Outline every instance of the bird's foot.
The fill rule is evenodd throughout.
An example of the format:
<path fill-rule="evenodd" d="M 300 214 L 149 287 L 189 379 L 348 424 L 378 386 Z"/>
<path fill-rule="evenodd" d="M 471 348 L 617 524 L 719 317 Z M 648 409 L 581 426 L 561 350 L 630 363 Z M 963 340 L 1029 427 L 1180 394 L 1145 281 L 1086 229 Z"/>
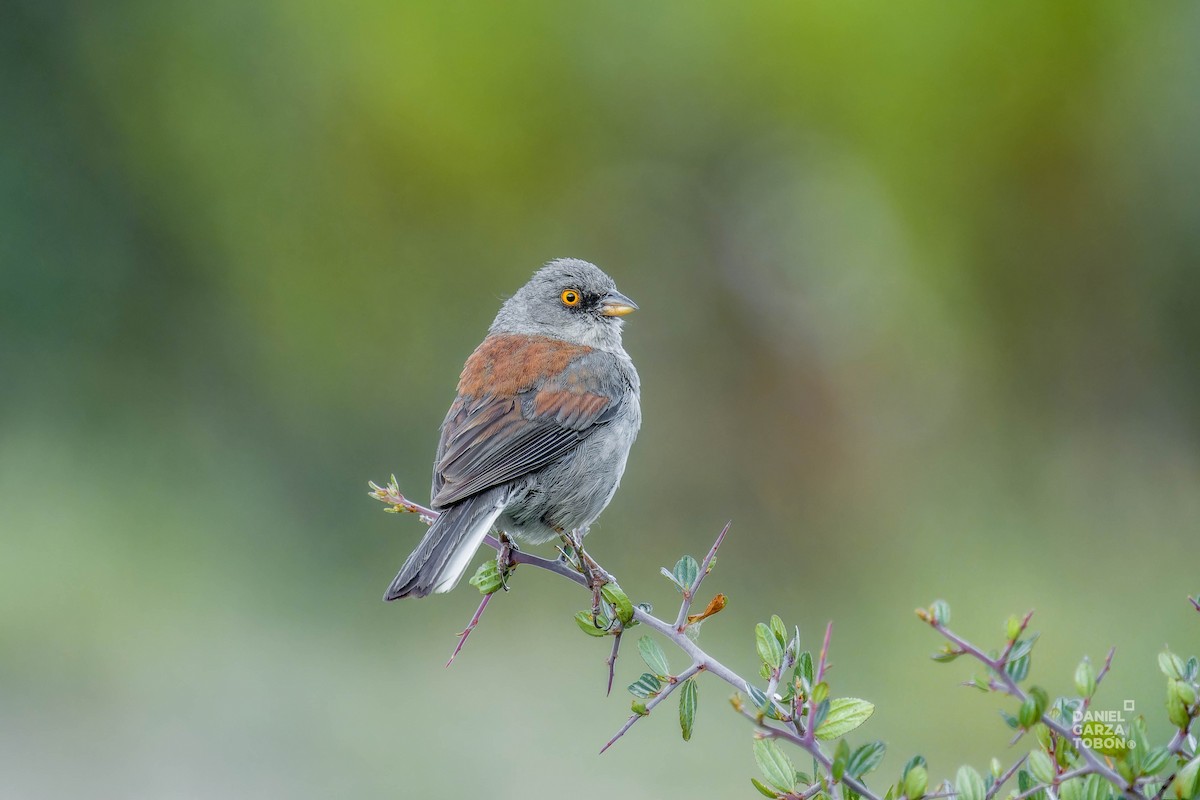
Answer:
<path fill-rule="evenodd" d="M 504 532 L 500 532 L 498 538 L 501 546 L 497 553 L 497 566 L 500 576 L 502 588 L 506 593 L 509 589 L 507 579 L 516 566 L 511 555 L 515 552 L 520 552 L 516 542 Z"/>

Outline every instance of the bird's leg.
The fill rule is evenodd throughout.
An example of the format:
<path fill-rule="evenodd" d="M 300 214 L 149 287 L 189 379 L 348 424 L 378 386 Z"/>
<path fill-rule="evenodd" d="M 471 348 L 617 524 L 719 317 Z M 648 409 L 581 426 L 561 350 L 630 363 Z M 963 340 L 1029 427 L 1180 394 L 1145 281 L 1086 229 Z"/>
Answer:
<path fill-rule="evenodd" d="M 608 573 L 584 550 L 582 542 L 585 531 L 575 530 L 563 534 L 564 538 L 578 559 L 578 567 L 584 576 L 593 593 L 592 614 L 593 624 L 598 628 L 602 627 L 599 622 L 599 618 L 601 606 L 601 593 L 604 585 L 613 581 L 613 577 Z"/>
<path fill-rule="evenodd" d="M 512 560 L 512 553 L 519 551 L 517 544 L 505 531 L 498 531 L 498 538 L 501 546 L 497 554 L 497 567 L 500 575 L 502 588 L 506 593 L 509 589 L 507 581 L 509 575 L 516 565 Z"/>

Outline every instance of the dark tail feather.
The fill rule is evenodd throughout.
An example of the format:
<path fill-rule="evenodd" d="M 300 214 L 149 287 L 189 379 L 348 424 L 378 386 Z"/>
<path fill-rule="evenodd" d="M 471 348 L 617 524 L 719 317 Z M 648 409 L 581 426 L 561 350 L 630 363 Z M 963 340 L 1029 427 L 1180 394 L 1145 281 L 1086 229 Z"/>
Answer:
<path fill-rule="evenodd" d="M 394 579 L 384 597 L 386 601 L 409 597 L 423 597 L 433 592 L 445 592 L 453 588 L 461 578 L 475 552 L 503 509 L 502 490 L 494 489 L 466 499 L 442 511 Z"/>

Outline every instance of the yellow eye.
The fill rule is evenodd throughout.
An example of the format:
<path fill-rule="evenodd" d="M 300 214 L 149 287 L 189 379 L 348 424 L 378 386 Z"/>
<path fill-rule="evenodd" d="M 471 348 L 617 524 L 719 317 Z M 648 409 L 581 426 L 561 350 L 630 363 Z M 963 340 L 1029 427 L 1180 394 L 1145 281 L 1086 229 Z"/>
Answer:
<path fill-rule="evenodd" d="M 565 306 L 572 307 L 578 306 L 581 301 L 581 295 L 577 290 L 571 289 L 567 289 L 562 292 L 560 299 Z"/>

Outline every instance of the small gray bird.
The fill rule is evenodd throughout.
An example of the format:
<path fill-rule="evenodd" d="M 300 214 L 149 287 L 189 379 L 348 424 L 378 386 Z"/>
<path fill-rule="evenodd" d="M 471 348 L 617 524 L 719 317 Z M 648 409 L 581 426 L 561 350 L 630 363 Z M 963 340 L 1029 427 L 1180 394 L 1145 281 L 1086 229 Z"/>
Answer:
<path fill-rule="evenodd" d="M 459 581 L 484 538 L 494 527 L 535 545 L 572 532 L 581 538 L 614 496 L 640 426 L 639 377 L 621 342 L 622 317 L 638 306 L 617 290 L 614 281 L 595 265 L 578 259 L 557 259 L 545 265 L 501 307 L 485 339 L 468 359 L 460 376 L 457 395 L 443 423 L 434 466 L 431 506 L 442 512 L 391 583 L 384 600 L 450 591 Z"/>

